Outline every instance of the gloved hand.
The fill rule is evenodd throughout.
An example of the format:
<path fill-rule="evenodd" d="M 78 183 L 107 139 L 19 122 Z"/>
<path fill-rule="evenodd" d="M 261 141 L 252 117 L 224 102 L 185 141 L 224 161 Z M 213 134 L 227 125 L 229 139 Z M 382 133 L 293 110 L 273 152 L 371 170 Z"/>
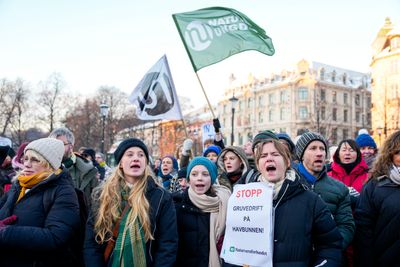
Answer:
<path fill-rule="evenodd" d="M 218 118 L 214 118 L 213 120 L 213 124 L 215 131 L 215 133 L 219 133 L 220 131 L 221 126 Z"/>
<path fill-rule="evenodd" d="M 186 156 L 188 156 L 193 145 L 193 140 L 189 139 L 185 139 L 187 140 L 184 140 L 182 150 L 182 154 Z"/>
<path fill-rule="evenodd" d="M 17 219 L 17 216 L 16 215 L 12 215 L 12 216 L 6 218 L 0 221 L 0 230 L 4 228 L 8 225 L 10 225 L 14 223 Z"/>
<path fill-rule="evenodd" d="M 353 197 L 359 197 L 360 193 L 355 189 L 352 187 L 348 187 L 350 196 Z"/>

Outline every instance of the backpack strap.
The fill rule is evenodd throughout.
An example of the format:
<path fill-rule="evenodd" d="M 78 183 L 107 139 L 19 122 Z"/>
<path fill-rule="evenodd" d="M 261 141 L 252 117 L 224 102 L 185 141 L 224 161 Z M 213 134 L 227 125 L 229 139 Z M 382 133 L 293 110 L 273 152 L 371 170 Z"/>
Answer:
<path fill-rule="evenodd" d="M 127 203 L 119 219 L 117 220 L 115 225 L 113 229 L 113 235 L 111 239 L 107 242 L 107 244 L 106 248 L 104 252 L 104 259 L 107 264 L 111 254 L 114 249 L 116 241 L 117 240 L 119 231 L 120 223 L 122 219 L 130 208 L 129 204 Z"/>

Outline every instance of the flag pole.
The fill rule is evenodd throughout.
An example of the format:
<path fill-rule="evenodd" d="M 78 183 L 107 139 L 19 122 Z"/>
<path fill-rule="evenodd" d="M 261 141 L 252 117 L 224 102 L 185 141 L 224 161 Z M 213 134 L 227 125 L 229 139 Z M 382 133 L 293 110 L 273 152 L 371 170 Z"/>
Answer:
<path fill-rule="evenodd" d="M 188 133 L 186 128 L 186 124 L 184 120 L 183 115 L 181 120 L 184 128 L 186 138 L 189 138 Z"/>
<path fill-rule="evenodd" d="M 213 109 L 206 93 L 202 83 L 197 72 L 195 72 L 196 76 L 198 80 L 202 90 L 207 102 L 213 117 L 213 118 L 217 118 L 216 117 L 214 113 Z"/>

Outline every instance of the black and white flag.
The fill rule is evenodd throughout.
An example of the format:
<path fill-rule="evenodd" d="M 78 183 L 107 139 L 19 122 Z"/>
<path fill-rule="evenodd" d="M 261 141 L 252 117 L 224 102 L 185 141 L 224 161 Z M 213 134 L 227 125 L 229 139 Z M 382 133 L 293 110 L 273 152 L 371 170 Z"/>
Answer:
<path fill-rule="evenodd" d="M 178 99 L 168 64 L 166 54 L 158 60 L 158 61 L 145 75 L 130 95 L 129 100 L 136 105 L 138 118 L 142 120 L 158 120 L 163 119 L 178 120 L 182 119 L 182 115 Z"/>

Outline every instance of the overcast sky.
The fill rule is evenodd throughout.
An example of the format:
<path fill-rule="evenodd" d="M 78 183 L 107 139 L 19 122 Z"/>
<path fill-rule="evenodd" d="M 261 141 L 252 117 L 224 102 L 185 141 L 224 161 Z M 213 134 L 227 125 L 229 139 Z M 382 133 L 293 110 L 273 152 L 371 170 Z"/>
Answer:
<path fill-rule="evenodd" d="M 219 63 L 199 71 L 199 75 L 212 102 L 216 103 L 229 83 L 229 73 L 234 73 L 238 81 L 245 81 L 249 73 L 259 76 L 268 75 L 273 71 L 279 72 L 283 69 L 294 69 L 297 62 L 303 58 L 357 71 L 368 72 L 372 53 L 371 44 L 386 17 L 390 17 L 393 23 L 400 26 L 400 0 L 338 0 L 334 1 L 308 0 L 246 0 L 217 1 L 199 0 L 160 1 L 152 0 L 139 1 L 119 0 L 110 1 L 100 0 L 0 0 L 0 78 L 14 79 L 20 77 L 35 86 L 40 80 L 44 80 L 54 71 L 61 72 L 67 83 L 67 89 L 76 92 L 88 94 L 93 93 L 99 86 L 106 85 L 115 86 L 129 94 L 146 72 L 163 54 L 167 55 L 178 95 L 190 97 L 193 105 L 198 106 L 206 104 L 189 60 L 171 16 L 174 13 L 180 13 L 213 6 L 221 6 L 234 8 L 245 14 L 265 30 L 272 39 L 276 52 L 272 57 L 253 51 L 241 53 Z"/>

